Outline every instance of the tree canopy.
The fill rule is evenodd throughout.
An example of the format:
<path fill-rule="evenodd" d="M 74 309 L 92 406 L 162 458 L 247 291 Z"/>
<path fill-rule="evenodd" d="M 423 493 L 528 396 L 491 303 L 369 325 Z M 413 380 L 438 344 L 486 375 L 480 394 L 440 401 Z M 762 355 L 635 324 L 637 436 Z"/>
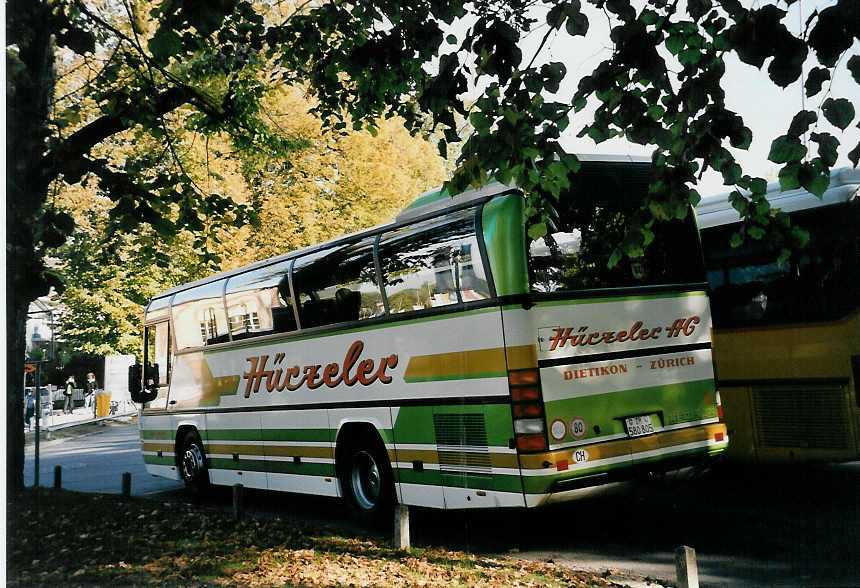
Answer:
<path fill-rule="evenodd" d="M 539 238 L 553 222 L 554 203 L 580 165 L 575 155 L 562 149 L 559 139 L 578 114 L 593 112 L 577 132 L 598 143 L 617 136 L 652 149 L 652 174 L 646 203 L 610 262 L 641 255 L 655 222 L 682 216 L 699 197 L 695 184 L 706 169 L 717 170 L 735 191 L 731 199 L 745 220 L 734 241 L 768 235 L 802 243 L 805 236 L 764 200 L 766 182 L 740 167 L 732 150 L 748 148 L 753 134 L 741 116 L 727 107 L 723 81 L 727 54 L 766 71 L 771 82 L 781 88 L 799 80 L 818 106 L 802 109 L 775 132 L 770 151 L 784 189 L 801 186 L 821 195 L 842 147 L 841 135 L 856 119 L 851 97 L 831 95 L 830 81 L 840 62 L 860 81 L 860 57 L 849 54 L 860 36 L 860 8 L 855 0 L 835 0 L 814 11 L 797 34 L 786 25 L 791 0 L 746 6 L 737 0 L 562 0 L 537 4 L 522 1 L 280 2 L 245 0 L 12 0 L 7 3 L 7 176 L 8 274 L 9 390 L 16 390 L 23 354 L 23 324 L 27 302 L 62 281 L 44 258 L 74 232 L 74 220 L 52 203 L 58 184 L 94 183 L 110 201 L 110 231 L 138 238 L 142 254 L 157 254 L 156 242 L 189 230 L 195 250 L 211 263 L 224 226 L 256 226 L 260 220 L 252 205 L 211 188 L 187 168 L 178 144 L 183 130 L 211 139 L 223 134 L 233 149 L 281 158 L 305 146 L 302 136 L 281 129 L 266 115 L 265 98 L 278 85 L 304 88 L 314 100 L 313 110 L 333 132 L 363 128 L 377 134 L 382 120 L 399 115 L 411 133 L 437 133 L 440 154 L 459 142 L 458 170 L 447 186 L 452 193 L 493 176 L 519 184 L 528 199 L 529 236 Z M 558 38 L 577 40 L 589 35 L 591 9 L 609 21 L 611 54 L 583 76 L 545 53 Z M 117 153 L 116 142 L 130 140 L 147 147 L 130 154 Z M 524 53 L 522 41 L 535 33 L 542 39 L 533 54 Z M 61 95 L 54 91 L 66 79 L 80 80 Z M 10 426 L 10 447 L 18 447 L 19 427 Z M 19 414 L 16 395 L 10 394 L 8 415 Z M 857 165 L 860 147 L 848 145 L 850 159 Z M 560 95 L 560 86 L 574 83 L 573 96 Z M 467 137 L 460 134 L 463 119 L 470 123 Z"/>

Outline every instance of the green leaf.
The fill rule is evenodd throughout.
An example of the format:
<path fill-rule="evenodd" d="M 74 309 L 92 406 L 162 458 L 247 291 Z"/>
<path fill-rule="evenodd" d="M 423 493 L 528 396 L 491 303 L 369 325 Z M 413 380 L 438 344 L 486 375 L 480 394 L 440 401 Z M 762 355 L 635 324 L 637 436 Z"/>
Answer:
<path fill-rule="evenodd" d="M 809 177 L 803 179 L 801 183 L 802 187 L 818 197 L 821 198 L 828 187 L 830 179 L 828 175 L 817 173 L 809 174 Z"/>
<path fill-rule="evenodd" d="M 674 35 L 670 35 L 665 41 L 665 45 L 668 51 L 676 56 L 684 47 L 685 43 L 685 38 L 680 35 L 676 34 Z"/>
<path fill-rule="evenodd" d="M 452 45 L 456 45 L 457 43 L 457 38 L 454 34 L 449 34 L 446 38 L 447 43 Z"/>
<path fill-rule="evenodd" d="M 798 177 L 800 168 L 800 164 L 796 162 L 791 162 L 779 171 L 778 178 L 780 185 L 782 191 L 792 190 L 800 187 L 800 181 Z"/>
<path fill-rule="evenodd" d="M 163 61 L 176 54 L 181 50 L 182 44 L 181 37 L 173 30 L 166 26 L 162 26 L 148 43 L 149 48 L 155 58 Z"/>
<path fill-rule="evenodd" d="M 797 138 L 786 135 L 775 138 L 772 143 L 768 159 L 776 163 L 783 163 L 795 161 L 799 161 L 805 156 L 807 149 Z"/>
<path fill-rule="evenodd" d="M 817 121 L 818 117 L 815 112 L 807 110 L 800 110 L 793 118 L 788 131 L 788 135 L 792 137 L 799 137 L 808 131 L 809 127 Z"/>
<path fill-rule="evenodd" d="M 666 112 L 664 108 L 658 105 L 652 105 L 647 108 L 647 115 L 655 121 L 659 121 Z"/>
<path fill-rule="evenodd" d="M 755 194 L 762 194 L 766 193 L 767 189 L 767 183 L 764 179 L 758 178 L 754 178 L 750 180 L 750 191 Z"/>
<path fill-rule="evenodd" d="M 808 97 L 814 96 L 820 92 L 824 83 L 830 79 L 830 73 L 828 69 L 823 67 L 816 67 L 811 70 L 807 76 L 805 84 L 806 93 Z"/>
<path fill-rule="evenodd" d="M 855 115 L 854 105 L 848 100 L 844 98 L 832 99 L 834 98 L 827 98 L 822 105 L 822 110 L 827 120 L 832 124 L 841 130 L 845 130 L 849 126 Z"/>
<path fill-rule="evenodd" d="M 634 259 L 642 257 L 644 255 L 644 251 L 642 245 L 636 242 L 628 242 L 624 244 L 624 252 L 629 258 Z"/>
<path fill-rule="evenodd" d="M 754 239 L 759 240 L 765 235 L 765 230 L 761 227 L 755 226 L 751 226 L 748 230 L 748 235 Z"/>
<path fill-rule="evenodd" d="M 860 84 L 860 55 L 854 55 L 847 61 L 847 68 L 851 73 L 854 80 L 857 84 Z"/>
<path fill-rule="evenodd" d="M 528 235 L 532 240 L 536 240 L 546 235 L 547 233 L 547 226 L 545 222 L 542 222 L 531 225 L 528 230 Z"/>
<path fill-rule="evenodd" d="M 620 261 L 623 255 L 620 249 L 616 248 L 611 254 L 607 264 L 610 269 L 615 267 Z"/>
<path fill-rule="evenodd" d="M 740 247 L 743 243 L 744 239 L 742 234 L 739 232 L 734 232 L 730 240 L 730 247 L 735 248 Z"/>
<path fill-rule="evenodd" d="M 828 133 L 811 133 L 810 139 L 818 144 L 818 153 L 826 167 L 831 167 L 835 165 L 838 157 L 837 150 L 840 142 L 835 137 Z"/>
<path fill-rule="evenodd" d="M 860 140 L 858 143 L 848 154 L 849 159 L 853 164 L 855 168 L 857 167 L 860 162 Z"/>
<path fill-rule="evenodd" d="M 688 193 L 688 198 L 691 205 L 695 207 L 701 200 L 701 196 L 696 189 L 690 189 Z"/>
<path fill-rule="evenodd" d="M 569 35 L 574 36 L 585 36 L 589 28 L 589 22 L 585 14 L 578 12 L 569 17 L 566 24 L 566 29 Z"/>

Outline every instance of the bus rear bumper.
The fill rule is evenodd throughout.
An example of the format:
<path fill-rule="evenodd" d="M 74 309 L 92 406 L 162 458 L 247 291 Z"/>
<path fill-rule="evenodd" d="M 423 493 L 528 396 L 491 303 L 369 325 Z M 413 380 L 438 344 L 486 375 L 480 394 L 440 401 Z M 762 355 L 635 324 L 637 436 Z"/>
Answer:
<path fill-rule="evenodd" d="M 527 507 L 537 506 L 579 498 L 621 483 L 652 478 L 686 468 L 707 466 L 723 455 L 728 445 L 728 436 L 724 422 L 658 433 L 650 436 L 587 445 L 521 457 L 522 472 L 527 481 L 526 502 Z"/>

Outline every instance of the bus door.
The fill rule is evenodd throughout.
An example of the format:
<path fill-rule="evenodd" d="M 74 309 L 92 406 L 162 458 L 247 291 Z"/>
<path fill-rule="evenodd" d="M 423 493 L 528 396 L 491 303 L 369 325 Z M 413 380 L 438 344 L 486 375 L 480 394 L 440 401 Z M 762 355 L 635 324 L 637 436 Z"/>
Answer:
<path fill-rule="evenodd" d="M 158 390 L 158 395 L 152 402 L 148 403 L 148 408 L 159 409 L 165 409 L 167 406 L 171 371 L 172 351 L 169 323 L 167 320 L 148 325 L 145 328 L 145 355 L 144 359 L 145 371 L 144 381 L 147 387 L 157 384 Z"/>

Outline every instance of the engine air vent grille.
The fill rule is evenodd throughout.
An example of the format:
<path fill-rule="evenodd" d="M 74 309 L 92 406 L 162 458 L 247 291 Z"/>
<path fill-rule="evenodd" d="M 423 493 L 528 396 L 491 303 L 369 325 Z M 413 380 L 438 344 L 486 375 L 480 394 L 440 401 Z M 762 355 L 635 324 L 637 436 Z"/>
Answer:
<path fill-rule="evenodd" d="M 754 390 L 754 409 L 757 435 L 760 446 L 774 448 L 845 449 L 848 445 L 848 434 L 844 403 L 844 391 L 837 387 L 799 387 L 759 388 Z"/>
<path fill-rule="evenodd" d="M 481 412 L 473 414 L 437 414 L 433 417 L 436 437 L 438 457 L 441 471 L 456 472 L 468 472 L 487 473 L 491 471 L 491 467 L 484 416 Z"/>

